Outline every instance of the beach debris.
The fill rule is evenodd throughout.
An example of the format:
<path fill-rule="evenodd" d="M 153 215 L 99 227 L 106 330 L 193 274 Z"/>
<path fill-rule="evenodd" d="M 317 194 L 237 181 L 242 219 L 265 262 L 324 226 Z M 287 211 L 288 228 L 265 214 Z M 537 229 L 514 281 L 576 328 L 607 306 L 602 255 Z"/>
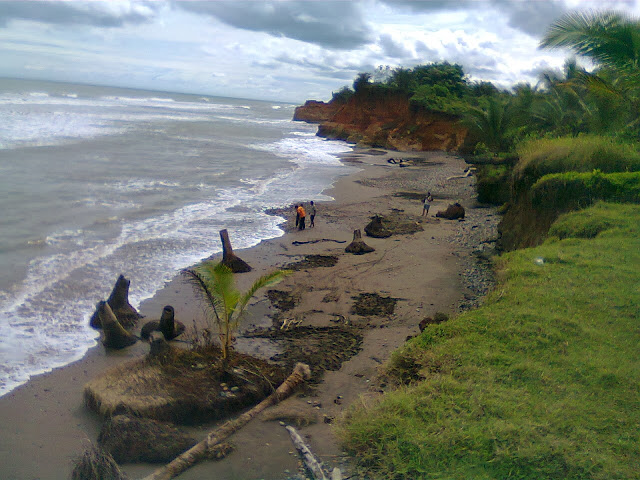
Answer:
<path fill-rule="evenodd" d="M 185 330 L 185 325 L 181 322 L 175 319 L 175 310 L 170 304 L 164 307 L 159 321 L 149 321 L 142 327 L 140 336 L 144 340 L 150 340 L 151 333 L 154 331 L 160 331 L 166 340 L 172 340 L 182 334 Z"/>
<path fill-rule="evenodd" d="M 391 297 L 383 297 L 376 293 L 361 293 L 357 296 L 352 297 L 355 301 L 351 308 L 351 313 L 363 316 L 381 316 L 394 314 L 393 313 L 398 299 Z"/>
<path fill-rule="evenodd" d="M 261 419 L 263 422 L 272 421 L 276 421 L 281 422 L 299 427 L 303 427 L 318 423 L 319 417 L 317 409 L 313 408 L 308 405 L 302 405 L 294 403 L 291 400 L 286 403 L 272 408 L 263 413 Z"/>
<path fill-rule="evenodd" d="M 102 427 L 98 439 L 99 446 L 113 457 L 118 463 L 133 463 L 140 462 L 157 463 L 168 462 L 184 451 L 196 444 L 196 440 L 172 424 L 161 422 L 155 420 L 135 417 L 128 415 L 117 415 L 106 419 Z"/>
<path fill-rule="evenodd" d="M 297 271 L 306 269 L 310 268 L 327 267 L 332 267 L 336 265 L 338 261 L 338 257 L 330 255 L 305 255 L 304 259 L 297 262 L 287 264 L 284 268 L 291 270 Z"/>
<path fill-rule="evenodd" d="M 310 377 L 310 369 L 306 364 L 298 363 L 289 377 L 271 395 L 255 406 L 235 419 L 228 421 L 208 434 L 206 438 L 177 457 L 169 463 L 153 472 L 142 480 L 168 480 L 175 477 L 206 457 L 212 448 L 240 429 L 267 408 L 280 402 L 288 397 L 303 383 Z"/>
<path fill-rule="evenodd" d="M 353 235 L 353 239 L 351 243 L 345 248 L 345 252 L 350 253 L 357 255 L 361 255 L 375 251 L 373 247 L 368 246 L 362 239 L 362 237 L 360 229 L 355 229 Z"/>
<path fill-rule="evenodd" d="M 456 202 L 456 203 L 448 205 L 447 209 L 443 211 L 438 211 L 435 217 L 448 219 L 452 220 L 459 219 L 464 219 L 465 215 L 465 210 L 460 203 Z"/>
<path fill-rule="evenodd" d="M 342 241 L 333 239 L 321 238 L 323 239 L 318 239 L 307 241 L 294 241 L 293 240 L 292 245 L 294 245 L 313 244 L 323 242 L 325 242 L 346 243 L 346 241 Z"/>
<path fill-rule="evenodd" d="M 418 327 L 422 333 L 428 325 L 439 324 L 449 320 L 449 316 L 447 314 L 440 312 L 436 312 L 433 317 L 427 317 L 420 321 Z"/>
<path fill-rule="evenodd" d="M 460 178 L 466 178 L 471 176 L 476 171 L 476 167 L 469 167 L 464 170 L 465 173 L 462 175 L 451 176 L 446 178 L 447 182 L 449 180 Z"/>
<path fill-rule="evenodd" d="M 129 478 L 120 469 L 118 465 L 111 455 L 103 450 L 91 445 L 81 456 L 74 461 L 74 466 L 71 477 L 72 480 L 128 480 Z"/>
<path fill-rule="evenodd" d="M 366 234 L 371 237 L 378 238 L 387 238 L 393 235 L 413 234 L 424 229 L 420 223 L 408 215 L 404 214 L 400 210 L 396 210 L 392 214 L 387 216 L 375 215 L 371 217 L 371 221 L 364 229 Z"/>
<path fill-rule="evenodd" d="M 229 268 L 234 273 L 245 273 L 251 271 L 252 269 L 248 264 L 234 254 L 227 230 L 225 228 L 219 232 L 223 248 L 223 258 L 221 263 Z"/>
<path fill-rule="evenodd" d="M 287 311 L 291 310 L 298 304 L 300 300 L 299 296 L 294 295 L 290 292 L 279 290 L 273 289 L 267 290 L 267 297 L 271 303 L 273 307 L 281 311 Z"/>
<path fill-rule="evenodd" d="M 291 426 L 286 426 L 286 428 L 296 449 L 302 458 L 306 468 L 310 474 L 312 479 L 319 480 L 328 480 L 324 473 L 321 463 L 316 458 L 311 451 L 309 447 L 303 440 L 295 428 Z"/>
<path fill-rule="evenodd" d="M 363 337 L 358 329 L 350 328 L 343 326 L 299 326 L 291 329 L 266 329 L 244 334 L 248 338 L 265 338 L 278 345 L 280 352 L 270 357 L 271 361 L 289 368 L 299 362 L 310 365 L 312 375 L 308 383 L 315 384 L 320 383 L 325 371 L 338 371 L 344 363 L 361 351 L 362 347 Z"/>
<path fill-rule="evenodd" d="M 131 328 L 137 323 L 138 319 L 143 318 L 143 316 L 139 314 L 135 308 L 131 306 L 128 299 L 129 293 L 130 281 L 121 274 L 116 281 L 112 291 L 107 301 L 111 309 L 122 326 L 127 329 Z M 98 317 L 98 310 L 97 308 L 90 320 L 90 326 L 97 329 L 103 328 Z"/>
<path fill-rule="evenodd" d="M 281 383 L 286 376 L 284 368 L 252 356 L 232 351 L 226 361 L 222 358 L 221 349 L 217 345 L 188 349 L 171 347 L 164 339 L 160 338 L 152 342 L 150 355 L 117 365 L 89 381 L 84 388 L 84 399 L 86 407 L 102 416 L 124 414 L 181 424 L 190 424 L 227 419 L 232 415 L 256 404 L 273 392 L 273 386 Z M 236 385 L 239 389 L 231 392 Z"/>
<path fill-rule="evenodd" d="M 107 302 L 102 301 L 98 303 L 97 311 L 99 320 L 102 326 L 103 345 L 107 348 L 116 349 L 121 349 L 134 344 L 138 338 L 125 330 L 118 320 Z"/>

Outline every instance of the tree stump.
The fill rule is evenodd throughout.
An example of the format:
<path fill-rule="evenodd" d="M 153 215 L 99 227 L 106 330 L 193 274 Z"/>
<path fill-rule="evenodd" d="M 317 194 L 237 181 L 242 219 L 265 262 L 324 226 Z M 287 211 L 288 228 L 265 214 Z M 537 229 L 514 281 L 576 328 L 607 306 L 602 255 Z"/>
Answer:
<path fill-rule="evenodd" d="M 136 323 L 138 319 L 142 317 L 135 308 L 131 306 L 128 300 L 130 281 L 121 274 L 118 278 L 107 301 L 112 311 L 122 326 L 128 329 L 132 328 Z M 90 320 L 90 326 L 97 329 L 103 328 L 98 319 L 98 308 L 97 308 Z"/>
<path fill-rule="evenodd" d="M 361 232 L 359 229 L 355 229 L 353 235 L 353 239 L 351 243 L 345 248 L 345 252 L 360 255 L 372 252 L 376 250 L 372 247 L 368 246 L 362 239 Z"/>
<path fill-rule="evenodd" d="M 163 309 L 160 321 L 154 320 L 145 323 L 141 330 L 140 337 L 145 340 L 149 341 L 153 331 L 160 331 L 163 335 L 165 340 L 172 340 L 182 334 L 185 330 L 185 325 L 181 322 L 175 319 L 175 312 L 173 307 L 167 304 Z"/>
<path fill-rule="evenodd" d="M 378 238 L 389 238 L 393 233 L 386 228 L 385 227 L 382 222 L 383 218 L 378 215 L 374 215 L 376 216 L 371 217 L 371 221 L 364 229 L 366 234 L 371 237 Z"/>
<path fill-rule="evenodd" d="M 447 209 L 443 211 L 436 212 L 436 217 L 448 219 L 452 220 L 459 219 L 464 219 L 465 215 L 465 209 L 460 204 L 456 202 L 456 203 L 448 205 Z"/>
<path fill-rule="evenodd" d="M 119 322 L 109 305 L 108 302 L 102 301 L 99 302 L 97 310 L 100 323 L 102 325 L 103 337 L 103 341 L 102 342 L 105 347 L 115 349 L 121 349 L 132 345 L 137 341 L 137 337 L 128 332 Z"/>
<path fill-rule="evenodd" d="M 220 231 L 220 236 L 223 248 L 223 258 L 221 263 L 229 268 L 234 273 L 243 273 L 251 271 L 252 269 L 248 264 L 234 254 L 232 248 L 228 233 L 226 229 Z"/>

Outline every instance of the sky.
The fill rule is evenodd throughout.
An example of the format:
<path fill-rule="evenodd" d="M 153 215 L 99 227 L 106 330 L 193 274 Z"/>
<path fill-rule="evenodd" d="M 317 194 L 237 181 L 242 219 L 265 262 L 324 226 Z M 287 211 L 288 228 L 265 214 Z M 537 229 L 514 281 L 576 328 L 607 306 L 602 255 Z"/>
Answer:
<path fill-rule="evenodd" d="M 351 85 L 359 72 L 375 73 L 378 67 L 406 67 L 444 61 L 461 64 L 471 80 L 490 81 L 504 89 L 520 82 L 536 83 L 541 70 L 560 69 L 571 52 L 559 50 L 539 50 L 538 43 L 549 25 L 565 13 L 577 10 L 614 10 L 640 17 L 640 0 L 363 0 L 193 1 L 167 0 L 145 1 L 98 0 L 0 1 L 0 77 L 49 80 L 299 103 L 309 99 L 330 100 L 332 92 Z"/>

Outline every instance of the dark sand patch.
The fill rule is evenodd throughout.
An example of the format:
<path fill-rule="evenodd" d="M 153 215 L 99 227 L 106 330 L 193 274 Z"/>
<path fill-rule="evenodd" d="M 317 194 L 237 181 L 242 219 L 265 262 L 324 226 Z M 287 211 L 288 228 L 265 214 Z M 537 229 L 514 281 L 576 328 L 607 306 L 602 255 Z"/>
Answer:
<path fill-rule="evenodd" d="M 393 314 L 398 299 L 390 297 L 383 297 L 376 293 L 362 293 L 357 296 L 352 297 L 355 301 L 351 309 L 351 313 L 363 316 L 383 316 Z"/>
<path fill-rule="evenodd" d="M 287 264 L 284 268 L 291 270 L 297 271 L 306 269 L 311 268 L 328 267 L 332 267 L 336 265 L 338 261 L 338 257 L 331 255 L 305 255 L 304 259 L 297 262 Z"/>

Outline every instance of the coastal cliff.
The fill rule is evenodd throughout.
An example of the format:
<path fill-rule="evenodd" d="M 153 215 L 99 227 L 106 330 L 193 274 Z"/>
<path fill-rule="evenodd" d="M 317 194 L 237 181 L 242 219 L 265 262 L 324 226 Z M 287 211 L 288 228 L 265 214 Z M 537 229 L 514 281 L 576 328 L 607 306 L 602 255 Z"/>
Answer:
<path fill-rule="evenodd" d="M 293 120 L 319 123 L 318 135 L 326 138 L 343 140 L 353 143 L 402 151 L 439 151 L 458 152 L 463 148 L 468 131 L 455 116 L 421 110 L 413 109 L 405 96 L 391 94 L 382 96 L 361 94 L 353 96 L 345 102 L 328 102 L 309 101 L 295 109 Z"/>

